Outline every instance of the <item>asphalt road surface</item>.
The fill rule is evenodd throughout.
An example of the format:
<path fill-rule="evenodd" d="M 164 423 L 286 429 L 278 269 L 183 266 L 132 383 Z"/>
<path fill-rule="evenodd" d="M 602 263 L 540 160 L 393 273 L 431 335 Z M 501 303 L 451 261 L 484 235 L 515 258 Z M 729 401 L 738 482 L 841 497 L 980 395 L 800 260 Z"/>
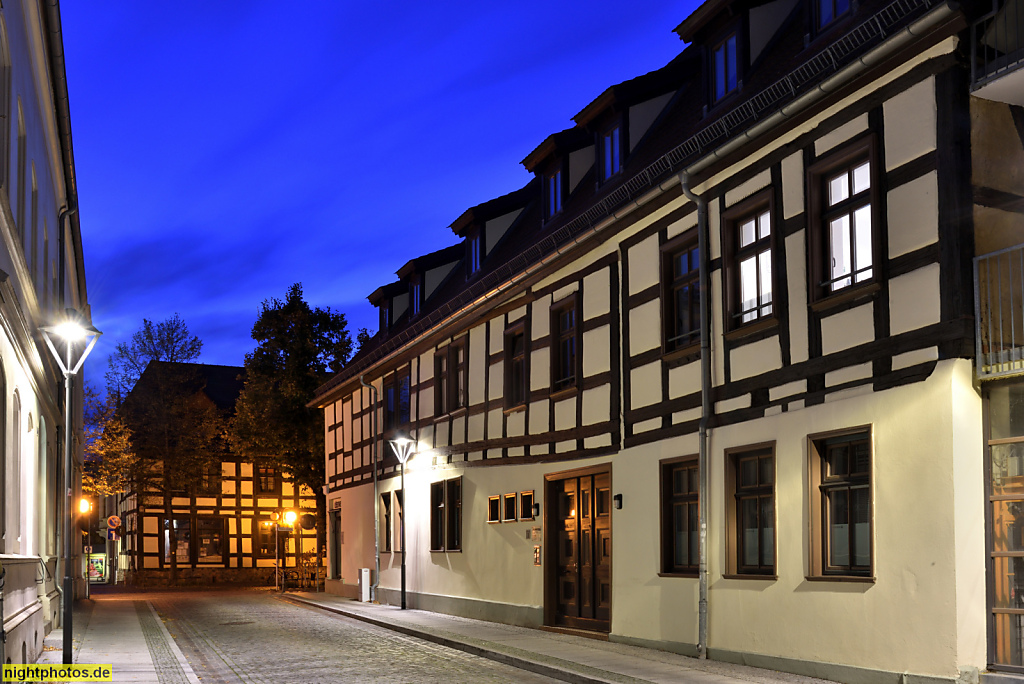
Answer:
<path fill-rule="evenodd" d="M 511 682 L 551 682 L 555 680 L 338 615 L 285 602 L 267 592 L 251 591 L 186 591 L 151 594 L 147 596 L 203 684 L 226 684 L 240 682 L 259 684 L 354 682 L 443 682 L 447 684 Z"/>

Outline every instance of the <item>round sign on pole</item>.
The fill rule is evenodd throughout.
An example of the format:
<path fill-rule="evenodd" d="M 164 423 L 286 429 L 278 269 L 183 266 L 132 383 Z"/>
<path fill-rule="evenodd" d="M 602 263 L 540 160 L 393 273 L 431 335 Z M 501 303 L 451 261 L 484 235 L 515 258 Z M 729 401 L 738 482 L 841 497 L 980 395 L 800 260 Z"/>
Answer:
<path fill-rule="evenodd" d="M 116 515 L 111 515 L 107 520 L 107 524 L 109 528 L 118 528 L 121 524 L 121 519 Z"/>

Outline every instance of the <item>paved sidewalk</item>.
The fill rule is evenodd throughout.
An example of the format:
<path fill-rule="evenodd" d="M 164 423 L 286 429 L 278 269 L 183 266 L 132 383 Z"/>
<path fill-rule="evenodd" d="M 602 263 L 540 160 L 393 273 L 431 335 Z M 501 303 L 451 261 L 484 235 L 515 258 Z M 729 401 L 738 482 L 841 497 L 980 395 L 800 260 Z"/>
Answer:
<path fill-rule="evenodd" d="M 402 610 L 398 607 L 363 603 L 329 594 L 304 592 L 288 592 L 279 598 L 313 606 L 550 677 L 578 684 L 607 684 L 611 682 L 629 684 L 725 684 L 738 682 L 818 684 L 826 681 L 817 679 L 717 661 L 700 660 L 672 653 L 567 634 L 507 625 L 419 610 Z"/>
<path fill-rule="evenodd" d="M 200 684 L 199 680 L 157 614 L 143 595 L 126 593 L 104 595 L 94 589 L 93 598 L 76 602 L 73 618 L 73 663 L 78 664 L 111 664 L 113 668 L 113 681 L 149 684 Z M 39 664 L 60 664 L 62 660 L 63 630 L 56 629 L 46 636 Z"/>

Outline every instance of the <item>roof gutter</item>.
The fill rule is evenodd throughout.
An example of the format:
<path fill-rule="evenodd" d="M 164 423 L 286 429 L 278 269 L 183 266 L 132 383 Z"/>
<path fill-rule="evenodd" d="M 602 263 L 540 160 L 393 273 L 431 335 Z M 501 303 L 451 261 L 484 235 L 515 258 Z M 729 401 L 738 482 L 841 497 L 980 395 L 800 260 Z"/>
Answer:
<path fill-rule="evenodd" d="M 879 45 L 792 101 L 722 145 L 713 150 L 687 167 L 685 172 L 692 176 L 706 169 L 801 112 L 883 61 L 949 17 L 960 8 L 954 0 L 946 0 L 920 18 L 899 31 Z"/>
<path fill-rule="evenodd" d="M 58 228 L 61 232 L 60 241 L 62 247 L 60 257 L 60 288 L 59 297 L 63 300 L 65 288 L 65 272 L 67 268 L 67 252 L 64 246 L 64 229 L 69 231 L 75 261 L 78 265 L 76 276 L 79 295 L 84 314 L 89 317 L 85 274 L 79 218 L 77 213 L 78 201 L 72 138 L 69 102 L 59 4 L 59 0 L 48 0 L 44 6 L 44 17 L 50 64 L 51 87 L 62 160 L 65 191 L 65 201 L 60 218 L 69 218 L 66 229 L 63 221 L 58 220 Z M 61 308 L 66 308 L 62 300 Z"/>

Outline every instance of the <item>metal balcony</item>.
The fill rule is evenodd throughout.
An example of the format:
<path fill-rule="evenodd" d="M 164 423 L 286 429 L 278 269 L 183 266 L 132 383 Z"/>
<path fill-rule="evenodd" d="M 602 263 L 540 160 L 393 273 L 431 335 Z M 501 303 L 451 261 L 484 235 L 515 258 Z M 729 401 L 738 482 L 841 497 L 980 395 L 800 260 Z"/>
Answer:
<path fill-rule="evenodd" d="M 976 334 L 976 368 L 979 379 L 983 380 L 1020 374 L 1024 374 L 1024 243 L 974 258 L 974 279 Z"/>
<path fill-rule="evenodd" d="M 972 66 L 971 91 L 975 96 L 1011 104 L 1024 105 L 1024 24 L 1024 0 L 994 0 L 992 10 L 972 24 Z"/>

